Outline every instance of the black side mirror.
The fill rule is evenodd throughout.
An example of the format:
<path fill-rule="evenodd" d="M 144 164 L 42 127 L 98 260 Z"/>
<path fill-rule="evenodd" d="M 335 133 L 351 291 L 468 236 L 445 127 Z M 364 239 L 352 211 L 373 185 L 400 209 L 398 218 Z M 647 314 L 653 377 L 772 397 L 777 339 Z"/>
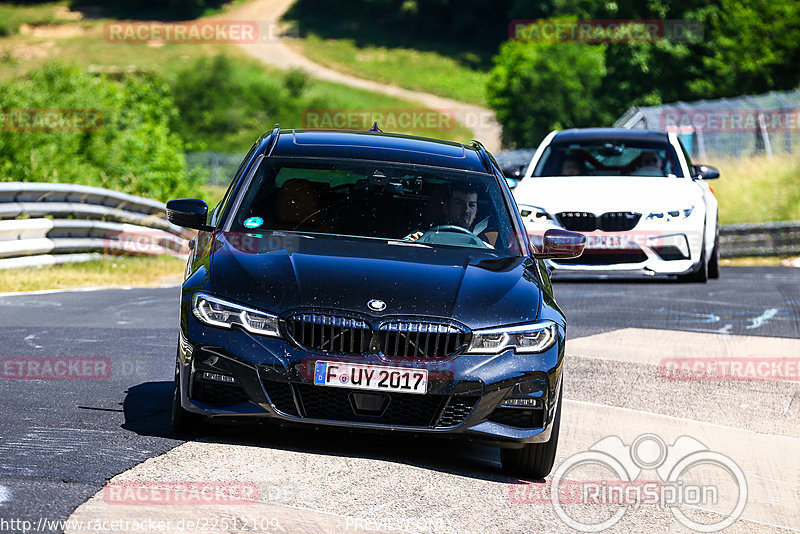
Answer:
<path fill-rule="evenodd" d="M 586 242 L 586 237 L 582 234 L 559 229 L 548 229 L 544 234 L 542 244 L 542 248 L 541 252 L 535 254 L 536 259 L 559 258 L 571 258 L 578 257 L 583 253 Z"/>
<path fill-rule="evenodd" d="M 513 165 L 507 166 L 502 169 L 503 175 L 507 178 L 518 180 L 524 176 L 525 171 L 527 167 L 527 163 L 522 165 Z"/>
<path fill-rule="evenodd" d="M 206 203 L 199 199 L 175 199 L 168 202 L 166 208 L 167 217 L 170 222 L 176 225 L 188 228 L 204 231 L 213 231 L 213 227 L 206 225 L 208 207 Z"/>
<path fill-rule="evenodd" d="M 702 165 L 693 165 L 693 169 L 696 175 L 696 178 L 705 180 L 712 179 L 716 179 L 720 177 L 720 173 L 718 169 L 712 166 Z"/>

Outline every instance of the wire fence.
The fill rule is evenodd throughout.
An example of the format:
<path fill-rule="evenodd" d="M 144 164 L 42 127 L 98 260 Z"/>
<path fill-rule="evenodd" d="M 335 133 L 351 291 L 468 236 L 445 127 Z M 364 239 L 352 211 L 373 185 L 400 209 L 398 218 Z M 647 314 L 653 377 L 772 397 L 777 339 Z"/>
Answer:
<path fill-rule="evenodd" d="M 187 167 L 188 173 L 196 172 L 200 174 L 206 184 L 219 185 L 226 185 L 230 183 L 242 161 L 244 154 L 234 153 L 227 153 L 209 152 L 189 152 L 185 153 Z"/>
<path fill-rule="evenodd" d="M 742 96 L 736 98 L 674 103 L 648 107 L 632 107 L 613 126 L 623 128 L 664 130 L 677 133 L 692 157 L 704 158 L 710 155 L 717 156 L 747 157 L 759 154 L 796 153 L 800 150 L 800 89 L 781 92 L 774 91 L 760 95 Z"/>

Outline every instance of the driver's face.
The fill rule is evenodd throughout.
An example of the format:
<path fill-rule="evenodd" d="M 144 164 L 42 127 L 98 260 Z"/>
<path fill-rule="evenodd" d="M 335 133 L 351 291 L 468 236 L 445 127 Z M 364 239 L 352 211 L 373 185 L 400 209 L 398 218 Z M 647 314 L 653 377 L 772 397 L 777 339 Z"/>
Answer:
<path fill-rule="evenodd" d="M 446 211 L 448 224 L 457 225 L 469 229 L 474 221 L 477 212 L 478 202 L 476 193 L 468 193 L 461 191 L 454 191 L 445 207 Z"/>

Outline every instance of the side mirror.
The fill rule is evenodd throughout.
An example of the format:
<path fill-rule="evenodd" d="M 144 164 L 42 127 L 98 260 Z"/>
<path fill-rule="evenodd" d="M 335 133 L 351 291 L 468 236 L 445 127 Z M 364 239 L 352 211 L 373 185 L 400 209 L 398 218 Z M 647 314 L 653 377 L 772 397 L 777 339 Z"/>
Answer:
<path fill-rule="evenodd" d="M 503 175 L 508 178 L 519 180 L 524 176 L 525 171 L 527 167 L 527 163 L 522 165 L 513 165 L 507 166 L 502 169 Z"/>
<path fill-rule="evenodd" d="M 541 252 L 535 254 L 536 259 L 559 258 L 571 258 L 578 257 L 583 253 L 586 242 L 586 237 L 582 234 L 559 229 L 548 229 L 544 234 L 542 244 L 542 248 Z"/>
<path fill-rule="evenodd" d="M 705 180 L 712 179 L 716 179 L 720 177 L 720 173 L 718 169 L 714 167 L 705 165 L 693 165 L 693 168 L 696 175 L 697 179 L 701 179 Z"/>
<path fill-rule="evenodd" d="M 204 231 L 211 231 L 215 228 L 206 225 L 208 207 L 206 203 L 199 199 L 175 199 L 168 202 L 166 208 L 167 217 L 170 222 L 176 225 L 188 228 Z"/>

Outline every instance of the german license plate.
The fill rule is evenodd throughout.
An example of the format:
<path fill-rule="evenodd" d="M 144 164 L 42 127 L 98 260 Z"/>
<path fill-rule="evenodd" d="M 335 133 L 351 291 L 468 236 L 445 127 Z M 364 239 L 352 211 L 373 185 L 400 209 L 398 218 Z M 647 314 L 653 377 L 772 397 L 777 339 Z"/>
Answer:
<path fill-rule="evenodd" d="M 428 371 L 425 369 L 369 365 L 354 363 L 323 361 L 315 361 L 314 385 L 340 387 L 379 391 L 394 391 L 418 394 L 425 394 L 427 390 Z"/>
<path fill-rule="evenodd" d="M 626 249 L 633 248 L 628 237 L 624 235 L 586 235 L 587 240 L 586 245 L 586 249 Z"/>

